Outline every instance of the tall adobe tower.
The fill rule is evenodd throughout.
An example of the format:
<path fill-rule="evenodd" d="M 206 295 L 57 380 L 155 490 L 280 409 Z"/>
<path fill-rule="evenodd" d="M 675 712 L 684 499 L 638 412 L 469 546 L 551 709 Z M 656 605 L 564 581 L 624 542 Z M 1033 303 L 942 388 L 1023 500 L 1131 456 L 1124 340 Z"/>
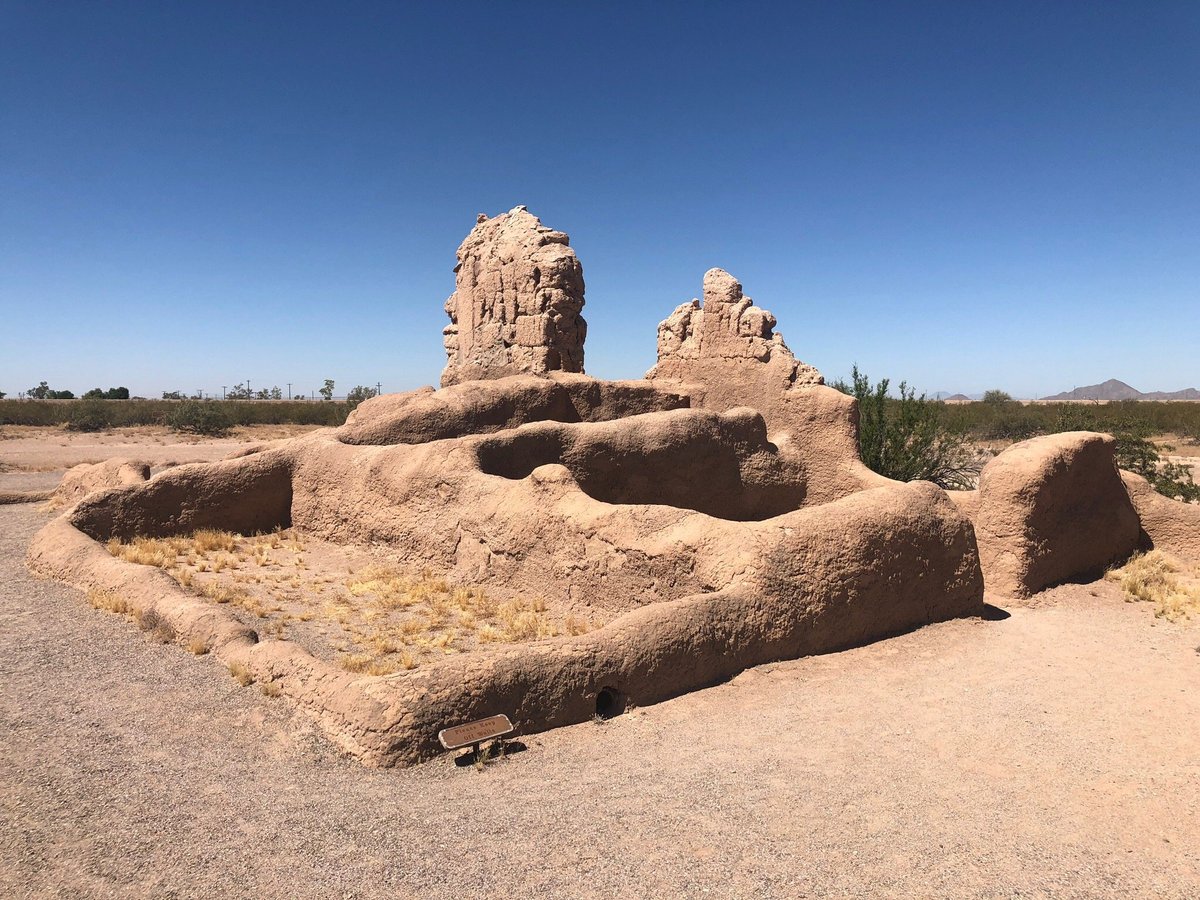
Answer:
<path fill-rule="evenodd" d="M 490 219 L 483 215 L 457 250 L 456 289 L 444 306 L 452 322 L 443 331 L 448 361 L 440 379 L 443 387 L 477 379 L 491 379 L 520 374 L 543 374 L 550 371 L 583 372 L 586 323 L 580 314 L 585 301 L 582 267 L 565 233 L 546 227 L 522 205 L 510 211 Z"/>

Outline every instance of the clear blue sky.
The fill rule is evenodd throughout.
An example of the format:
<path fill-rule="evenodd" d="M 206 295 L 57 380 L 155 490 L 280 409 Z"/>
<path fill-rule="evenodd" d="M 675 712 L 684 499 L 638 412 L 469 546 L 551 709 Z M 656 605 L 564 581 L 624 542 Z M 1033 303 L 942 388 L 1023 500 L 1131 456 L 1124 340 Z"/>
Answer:
<path fill-rule="evenodd" d="M 654 361 L 656 323 L 698 291 L 706 268 L 726 267 L 777 320 L 795 354 L 835 378 L 852 366 L 933 392 L 1001 388 L 1029 397 L 1117 376 L 1146 391 L 1200 384 L 1200 2 L 700 3 L 488 3 L 0 2 L 0 389 L 14 395 L 42 380 L 77 391 L 120 384 L 151 397 L 166 389 L 213 391 L 240 381 L 313 390 L 325 378 L 402 390 L 438 380 L 444 300 L 453 289 L 454 251 L 480 211 L 493 215 L 520 203 L 572 237 L 587 278 L 587 371 L 601 377 L 639 377 Z"/>

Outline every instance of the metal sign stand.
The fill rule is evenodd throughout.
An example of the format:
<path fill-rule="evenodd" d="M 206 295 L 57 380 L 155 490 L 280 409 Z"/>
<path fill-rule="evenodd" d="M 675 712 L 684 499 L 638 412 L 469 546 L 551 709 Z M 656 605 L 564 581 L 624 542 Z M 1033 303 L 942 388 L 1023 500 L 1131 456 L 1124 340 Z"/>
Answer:
<path fill-rule="evenodd" d="M 506 715 L 502 714 L 440 730 L 437 738 L 444 748 L 451 750 L 470 745 L 472 749 L 469 753 L 456 758 L 456 765 L 466 765 L 461 760 L 471 759 L 479 767 L 482 763 L 482 745 L 485 741 L 499 738 L 514 731 L 514 727 Z"/>

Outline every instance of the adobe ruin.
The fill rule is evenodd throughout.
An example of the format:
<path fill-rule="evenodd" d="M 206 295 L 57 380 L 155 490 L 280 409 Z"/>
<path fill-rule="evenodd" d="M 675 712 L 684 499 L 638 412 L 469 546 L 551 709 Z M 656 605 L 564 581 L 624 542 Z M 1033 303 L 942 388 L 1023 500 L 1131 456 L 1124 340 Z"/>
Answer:
<path fill-rule="evenodd" d="M 1115 469 L 1111 440 L 1099 435 L 1057 435 L 1019 444 L 987 465 L 977 491 L 948 493 L 929 483 L 898 484 L 869 471 L 858 458 L 856 405 L 792 355 L 767 311 L 754 305 L 731 275 L 717 268 L 704 275 L 703 299 L 679 306 L 660 327 L 658 362 L 643 380 L 608 382 L 583 375 L 583 272 L 564 235 L 519 207 L 493 219 L 481 218 L 459 250 L 442 387 L 368 399 L 337 429 L 324 429 L 215 463 L 178 466 L 146 480 L 142 469 L 113 462 L 70 479 L 94 488 L 41 531 L 28 552 L 33 571 L 88 589 L 118 593 L 129 606 L 170 623 L 177 640 L 240 668 L 311 710 L 334 740 L 369 765 L 411 764 L 437 754 L 439 728 L 502 712 L 524 733 L 587 720 L 605 707 L 645 704 L 710 685 L 756 664 L 850 647 L 935 621 L 984 613 L 985 588 L 995 598 L 1023 595 L 1103 567 L 1159 540 L 1197 553 L 1195 510 L 1151 494 Z M 535 595 L 559 613 L 597 616 L 604 624 L 588 632 L 475 649 L 385 676 L 347 672 L 298 644 L 260 634 L 258 625 L 154 569 L 112 557 L 103 544 L 112 539 L 180 535 L 211 527 L 248 534 L 285 526 L 335 544 L 373 550 L 410 571 L 435 571 L 455 585 Z"/>
<path fill-rule="evenodd" d="M 472 380 L 557 371 L 583 373 L 586 323 L 581 314 L 584 303 L 583 271 L 566 234 L 546 227 L 522 205 L 492 219 L 482 215 L 457 251 L 456 288 L 444 305 L 451 322 L 443 332 L 448 361 L 441 378 L 443 388 Z"/>

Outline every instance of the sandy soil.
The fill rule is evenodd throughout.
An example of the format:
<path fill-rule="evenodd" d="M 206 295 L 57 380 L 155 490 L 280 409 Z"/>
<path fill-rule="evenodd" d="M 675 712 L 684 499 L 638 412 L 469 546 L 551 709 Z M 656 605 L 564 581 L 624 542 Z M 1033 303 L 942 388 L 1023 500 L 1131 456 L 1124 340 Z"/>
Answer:
<path fill-rule="evenodd" d="M 1200 442 L 1176 435 L 1168 434 L 1154 437 L 1150 439 L 1161 447 L 1168 446 L 1172 448 L 1170 452 L 1177 456 L 1189 458 L 1194 461 L 1200 457 Z"/>
<path fill-rule="evenodd" d="M 114 429 L 96 433 L 77 433 L 58 427 L 6 425 L 0 428 L 0 473 L 23 472 L 58 472 L 80 463 L 93 463 L 120 456 L 143 460 L 157 468 L 184 463 L 219 460 L 235 450 L 254 443 L 292 436 L 314 430 L 317 426 L 264 425 L 233 429 L 227 437 L 215 438 L 182 435 L 164 427 L 144 426 Z"/>
<path fill-rule="evenodd" d="M 1200 627 L 1156 621 L 1147 606 L 1123 603 L 1112 584 L 1056 589 L 1003 619 L 950 622 L 852 651 L 754 669 L 728 683 L 612 719 L 522 738 L 527 748 L 480 770 L 456 767 L 448 756 L 412 769 L 372 771 L 338 755 L 290 703 L 238 685 L 217 662 L 152 642 L 120 617 L 92 609 L 73 589 L 29 579 L 21 561 L 25 546 L 48 515 L 29 505 L 0 509 L 0 895 L 18 897 L 455 897 L 526 896 L 571 897 L 1036 896 L 1195 897 L 1200 888 Z"/>
<path fill-rule="evenodd" d="M 1162 450 L 1162 459 L 1177 464 L 1188 466 L 1192 471 L 1194 480 L 1200 481 L 1200 443 L 1181 436 L 1167 434 L 1151 438 Z"/>

